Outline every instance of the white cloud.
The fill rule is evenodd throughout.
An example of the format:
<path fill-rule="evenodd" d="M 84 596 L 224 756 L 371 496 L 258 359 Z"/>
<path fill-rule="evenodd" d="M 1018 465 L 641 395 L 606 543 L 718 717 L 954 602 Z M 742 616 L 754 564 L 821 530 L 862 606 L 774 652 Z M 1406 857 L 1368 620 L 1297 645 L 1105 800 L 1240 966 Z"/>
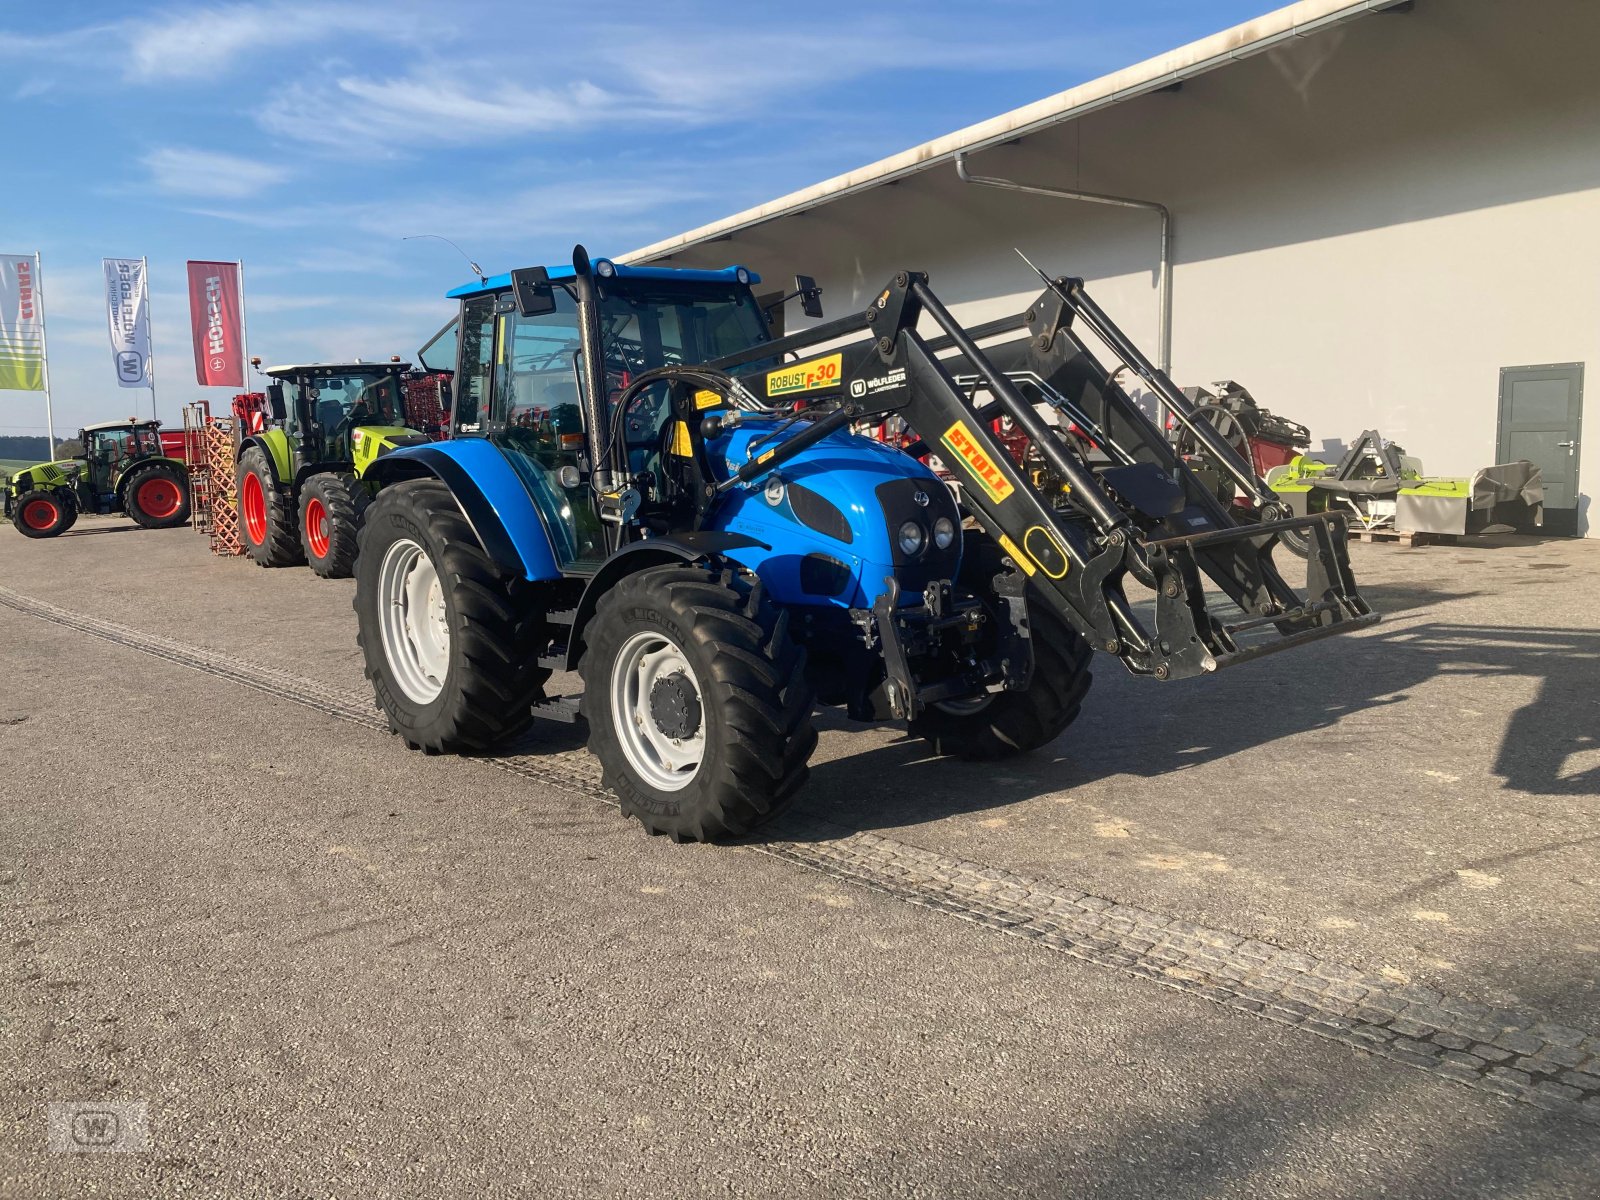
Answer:
<path fill-rule="evenodd" d="M 389 41 L 404 41 L 416 37 L 420 29 L 414 20 L 387 7 L 338 4 L 271 3 L 177 10 L 158 20 L 131 22 L 130 77 L 147 80 L 219 77 L 238 57 L 296 46 L 318 44 L 339 36 L 361 36 Z"/>
<path fill-rule="evenodd" d="M 145 155 L 142 161 L 149 171 L 153 185 L 162 191 L 175 194 L 228 199 L 242 199 L 254 196 L 288 178 L 290 172 L 283 167 L 229 154 L 183 147 L 163 147 Z"/>

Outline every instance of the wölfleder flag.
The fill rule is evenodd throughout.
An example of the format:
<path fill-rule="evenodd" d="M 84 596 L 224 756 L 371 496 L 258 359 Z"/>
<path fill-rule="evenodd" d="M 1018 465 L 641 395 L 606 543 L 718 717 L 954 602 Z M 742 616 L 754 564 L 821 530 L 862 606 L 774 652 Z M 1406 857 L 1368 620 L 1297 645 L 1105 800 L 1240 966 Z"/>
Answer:
<path fill-rule="evenodd" d="M 104 258 L 103 263 L 106 288 L 109 332 L 119 387 L 151 387 L 151 340 L 148 301 L 148 287 L 144 261 L 140 259 L 120 259 Z"/>
<path fill-rule="evenodd" d="M 191 261 L 187 263 L 191 321 L 197 381 L 202 386 L 244 386 L 243 335 L 238 262 Z"/>

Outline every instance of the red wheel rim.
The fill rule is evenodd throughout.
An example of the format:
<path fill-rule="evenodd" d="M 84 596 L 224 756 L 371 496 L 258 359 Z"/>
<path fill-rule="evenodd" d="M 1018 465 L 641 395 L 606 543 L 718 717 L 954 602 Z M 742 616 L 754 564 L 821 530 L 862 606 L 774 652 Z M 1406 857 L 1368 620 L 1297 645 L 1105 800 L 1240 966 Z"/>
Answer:
<path fill-rule="evenodd" d="M 266 501 L 263 486 L 258 476 L 252 472 L 245 475 L 241 490 L 241 506 L 247 536 L 253 544 L 260 545 L 264 543 L 267 531 Z"/>
<path fill-rule="evenodd" d="M 59 511 L 55 502 L 45 499 L 33 499 L 23 506 L 22 515 L 23 523 L 33 530 L 48 530 L 59 520 Z"/>
<path fill-rule="evenodd" d="M 305 532 L 308 545 L 314 557 L 321 559 L 326 557 L 329 549 L 328 519 L 325 508 L 319 498 L 313 497 L 308 499 L 305 510 Z"/>
<path fill-rule="evenodd" d="M 141 510 L 151 517 L 162 519 L 173 516 L 178 510 L 181 503 L 181 493 L 176 484 L 166 478 L 155 478 L 144 481 L 137 487 L 136 502 Z"/>

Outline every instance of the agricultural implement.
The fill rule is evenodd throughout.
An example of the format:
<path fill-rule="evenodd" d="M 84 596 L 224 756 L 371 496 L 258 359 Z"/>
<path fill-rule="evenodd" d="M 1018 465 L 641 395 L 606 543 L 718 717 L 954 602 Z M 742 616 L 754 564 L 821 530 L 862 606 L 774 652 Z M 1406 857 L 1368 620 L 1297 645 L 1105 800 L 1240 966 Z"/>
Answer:
<path fill-rule="evenodd" d="M 259 566 L 276 567 L 307 563 L 322 577 L 348 577 L 357 553 L 357 531 L 372 494 L 364 478 L 375 459 L 400 447 L 428 442 L 428 436 L 404 425 L 403 385 L 410 365 L 395 359 L 388 362 L 295 365 L 268 368 L 267 406 L 259 421 L 242 413 L 237 479 L 240 526 L 246 552 Z"/>
<path fill-rule="evenodd" d="M 1365 430 L 1335 465 L 1298 455 L 1264 474 L 1275 494 L 1296 513 L 1342 512 L 1365 532 L 1390 531 L 1452 535 L 1483 533 L 1491 530 L 1532 529 L 1542 524 L 1544 490 L 1540 468 L 1525 460 L 1483 467 L 1470 478 L 1425 476 L 1421 462 L 1374 430 Z M 1303 557 L 1309 548 L 1301 539 L 1285 538 L 1285 546 Z"/>
<path fill-rule="evenodd" d="M 1078 716 L 1095 650 L 1156 681 L 1191 678 L 1376 622 L 1354 585 L 1339 515 L 1289 516 L 1255 471 L 1121 333 L 1075 279 L 1050 279 L 1024 316 L 965 330 L 917 272 L 894 275 L 862 311 L 773 339 L 743 268 L 699 272 L 591 261 L 580 246 L 570 267 L 524 269 L 455 290 L 461 313 L 419 356 L 455 360 L 454 439 L 385 455 L 367 473 L 380 487 L 361 534 L 356 603 L 366 671 L 393 730 L 425 752 L 482 750 L 542 716 L 587 718 L 590 743 L 626 813 L 680 841 L 743 833 L 780 812 L 806 780 L 814 704 L 837 706 L 859 721 L 903 723 L 945 754 L 996 759 L 1046 745 Z M 1085 327 L 1147 383 L 1256 507 L 1257 520 L 1243 525 L 1194 475 L 1078 336 Z M 1314 546 L 1303 595 L 1278 575 L 1271 551 L 1288 531 L 1304 531 Z M 585 685 L 579 704 L 545 697 L 543 684 L 556 669 L 577 669 Z M 890 417 L 910 433 L 903 450 L 850 432 Z M 928 462 L 937 456 L 956 484 L 948 487 Z"/>
<path fill-rule="evenodd" d="M 78 432 L 83 451 L 72 458 L 29 466 L 13 474 L 3 488 L 5 514 L 25 537 L 52 538 L 70 530 L 81 513 L 126 515 L 145 528 L 166 528 L 185 524 L 190 512 L 189 476 L 183 461 L 168 456 L 158 422 L 130 419 L 88 425 Z"/>

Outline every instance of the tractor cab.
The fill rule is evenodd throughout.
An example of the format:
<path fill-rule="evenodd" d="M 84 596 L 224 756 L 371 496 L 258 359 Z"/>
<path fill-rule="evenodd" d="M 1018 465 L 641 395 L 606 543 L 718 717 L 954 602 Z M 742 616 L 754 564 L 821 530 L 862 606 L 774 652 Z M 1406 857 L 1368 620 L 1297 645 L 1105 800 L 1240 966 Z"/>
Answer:
<path fill-rule="evenodd" d="M 159 422 L 129 420 L 105 422 L 85 427 L 79 432 L 88 475 L 80 483 L 91 489 L 97 500 L 114 495 L 121 480 L 134 465 L 144 461 L 166 457 L 159 435 Z"/>
<path fill-rule="evenodd" d="M 503 450 L 540 510 L 564 569 L 591 570 L 609 553 L 589 485 L 591 469 L 584 401 L 587 386 L 585 340 L 573 264 L 513 272 L 465 285 L 447 294 L 461 303 L 460 314 L 424 346 L 417 357 L 427 371 L 453 374 L 452 436 L 486 438 Z M 633 267 L 597 258 L 585 282 L 594 285 L 598 326 L 592 334 L 605 365 L 604 396 L 607 437 L 632 479 L 642 482 L 646 506 L 659 497 L 673 429 L 668 381 L 635 391 L 621 412 L 617 402 L 641 375 L 654 369 L 707 362 L 746 351 L 771 338 L 769 321 L 751 289 L 760 277 L 740 266 L 709 270 Z"/>
<path fill-rule="evenodd" d="M 386 362 L 327 363 L 270 367 L 264 372 L 275 381 L 269 387 L 269 403 L 287 438 L 293 459 L 292 469 L 296 474 L 326 463 L 352 463 L 362 467 L 383 439 L 412 434 L 405 426 L 403 379 L 411 365 L 396 358 Z M 369 432 L 375 436 L 370 446 L 364 445 Z"/>

